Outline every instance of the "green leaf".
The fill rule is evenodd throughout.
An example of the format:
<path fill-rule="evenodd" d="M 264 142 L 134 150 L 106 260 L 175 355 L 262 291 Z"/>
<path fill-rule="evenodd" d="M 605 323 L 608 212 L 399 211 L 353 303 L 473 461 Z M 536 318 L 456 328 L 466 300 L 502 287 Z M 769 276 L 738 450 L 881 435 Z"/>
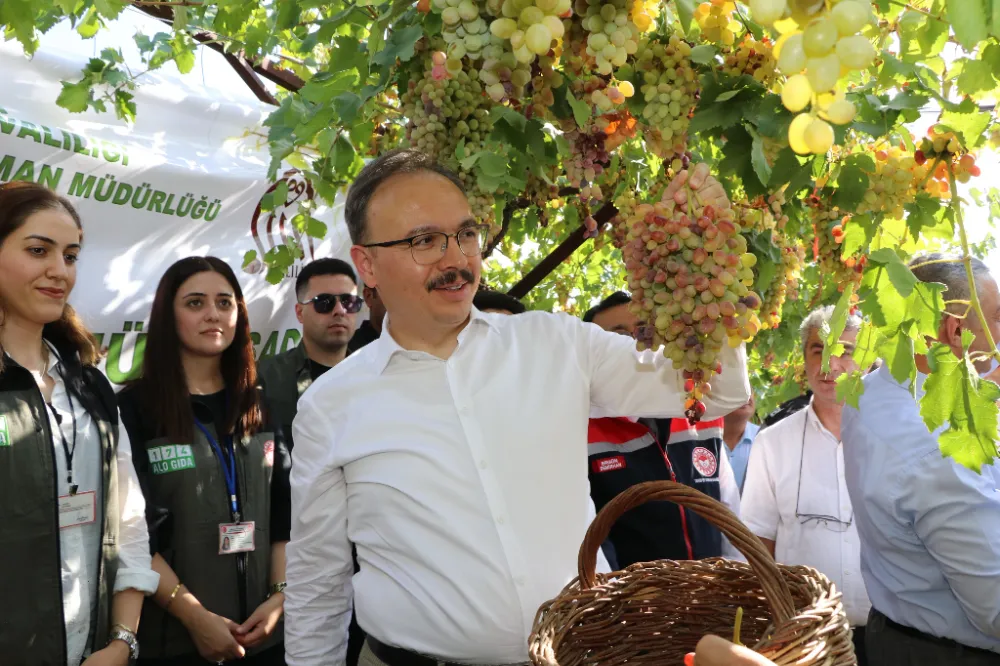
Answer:
<path fill-rule="evenodd" d="M 483 151 L 479 156 L 477 164 L 482 174 L 489 178 L 500 179 L 508 173 L 508 167 L 507 160 L 502 156 L 492 152 Z"/>
<path fill-rule="evenodd" d="M 962 69 L 957 81 L 958 91 L 963 94 L 972 95 L 983 92 L 987 92 L 995 88 L 996 84 L 993 74 L 993 69 L 989 63 L 978 60 L 963 59 L 962 64 Z"/>
<path fill-rule="evenodd" d="M 248 250 L 244 255 L 242 264 L 242 268 L 247 268 L 252 262 L 256 260 L 257 256 L 257 250 Z"/>
<path fill-rule="evenodd" d="M 772 168 L 768 163 L 764 152 L 763 139 L 749 124 L 745 126 L 750 133 L 753 139 L 751 155 L 751 161 L 753 169 L 763 185 L 768 185 L 772 172 Z"/>
<path fill-rule="evenodd" d="M 991 123 L 991 113 L 978 111 L 976 105 L 971 105 L 972 112 L 945 111 L 941 116 L 940 123 L 958 133 L 961 141 L 966 148 L 971 150 L 979 147 L 983 142 L 985 138 L 984 132 Z"/>
<path fill-rule="evenodd" d="M 334 143 L 331 157 L 333 162 L 333 168 L 338 175 L 346 176 L 350 170 L 357 154 L 353 145 L 346 135 L 340 133 Z"/>
<path fill-rule="evenodd" d="M 829 372 L 830 366 L 830 359 L 834 356 L 841 356 L 846 349 L 841 341 L 846 326 L 848 315 L 852 307 L 851 298 L 854 293 L 854 284 L 849 283 L 843 292 L 830 318 L 829 329 L 825 336 L 821 367 L 824 373 Z"/>
<path fill-rule="evenodd" d="M 110 19 L 117 18 L 127 5 L 127 3 L 116 0 L 94 0 L 94 6 L 102 17 Z"/>
<path fill-rule="evenodd" d="M 869 176 L 861 167 L 855 164 L 847 164 L 841 171 L 838 177 L 838 186 L 833 197 L 833 204 L 844 210 L 855 210 L 861 202 L 869 184 Z"/>
<path fill-rule="evenodd" d="M 869 263 L 874 266 L 884 266 L 887 272 L 888 278 L 901 297 L 909 297 L 912 293 L 914 288 L 919 282 L 912 272 L 901 260 L 894 250 L 887 248 L 881 248 L 869 256 Z"/>
<path fill-rule="evenodd" d="M 325 238 L 328 229 L 326 224 L 319 220 L 311 216 L 309 216 L 306 223 L 305 230 L 306 234 L 314 238 Z"/>
<path fill-rule="evenodd" d="M 694 0 L 675 0 L 676 9 L 682 30 L 686 36 L 691 32 L 695 5 Z"/>
<path fill-rule="evenodd" d="M 873 227 L 860 222 L 858 218 L 863 216 L 854 216 L 849 223 L 844 226 L 844 233 L 841 244 L 841 255 L 847 257 L 855 255 L 858 251 L 872 240 L 874 234 L 868 231 Z"/>
<path fill-rule="evenodd" d="M 90 81 L 85 80 L 77 83 L 62 82 L 62 90 L 56 100 L 57 105 L 70 111 L 77 113 L 86 111 L 93 97 Z"/>
<path fill-rule="evenodd" d="M 272 192 L 271 199 L 271 209 L 277 206 L 283 206 L 287 200 L 288 196 L 288 182 L 284 180 L 280 182 Z"/>
<path fill-rule="evenodd" d="M 124 90 L 116 90 L 114 93 L 114 103 L 116 115 L 119 118 L 130 122 L 134 122 L 137 110 L 134 100 L 134 95 Z"/>
<path fill-rule="evenodd" d="M 85 39 L 93 38 L 99 30 L 101 25 L 99 16 L 95 7 L 92 6 L 84 18 L 85 19 L 78 24 L 76 29 L 79 35 Z"/>
<path fill-rule="evenodd" d="M 577 100 L 571 91 L 567 87 L 566 96 L 566 100 L 572 110 L 574 119 L 578 127 L 584 127 L 591 117 L 592 113 L 591 106 L 585 102 Z"/>
<path fill-rule="evenodd" d="M 1000 399 L 1000 389 L 992 382 L 980 379 L 968 357 L 957 358 L 950 347 L 936 342 L 929 351 L 927 358 L 931 371 L 923 386 L 925 393 L 920 402 L 921 414 L 929 430 L 933 432 L 947 425 L 947 430 L 938 437 L 941 452 L 967 468 L 981 473 L 982 466 L 993 463 L 998 454 L 997 445 L 998 434 L 997 430 L 998 412 L 996 400 Z M 963 334 L 963 343 L 971 342 L 971 333 L 967 330 Z"/>
<path fill-rule="evenodd" d="M 941 209 L 941 203 L 939 199 L 932 197 L 925 192 L 919 192 L 914 201 L 905 206 L 907 226 L 913 238 L 918 238 L 924 228 L 935 226 L 938 222 L 935 216 Z"/>
<path fill-rule="evenodd" d="M 897 95 L 885 105 L 886 109 L 900 110 L 907 109 L 919 109 L 928 103 L 928 95 L 915 92 L 916 91 L 907 90 Z"/>
<path fill-rule="evenodd" d="M 988 30 L 991 23 L 992 11 L 987 8 L 988 0 L 946 0 L 947 18 L 953 29 L 956 37 L 964 48 L 971 51 L 977 44 L 988 36 Z"/>
<path fill-rule="evenodd" d="M 691 48 L 690 59 L 697 64 L 706 65 L 713 62 L 718 52 L 717 48 L 711 45 L 704 44 Z"/>
<path fill-rule="evenodd" d="M 393 31 L 386 42 L 384 47 L 372 56 L 372 62 L 385 67 L 392 67 L 395 63 L 397 58 L 403 62 L 407 62 L 413 57 L 415 44 L 423 36 L 423 29 L 419 24 Z"/>

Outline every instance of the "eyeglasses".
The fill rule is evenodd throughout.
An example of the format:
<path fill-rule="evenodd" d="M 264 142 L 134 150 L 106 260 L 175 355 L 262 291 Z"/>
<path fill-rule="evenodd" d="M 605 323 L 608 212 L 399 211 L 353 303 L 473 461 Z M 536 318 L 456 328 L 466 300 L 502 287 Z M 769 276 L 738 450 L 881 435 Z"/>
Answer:
<path fill-rule="evenodd" d="M 306 305 L 312 304 L 315 310 L 319 314 L 327 314 L 333 311 L 338 301 L 347 313 L 352 314 L 359 312 L 365 300 L 360 296 L 348 293 L 342 294 L 337 294 L 321 293 L 310 299 L 299 304 Z"/>
<path fill-rule="evenodd" d="M 831 531 L 843 533 L 847 531 L 853 522 L 853 505 L 851 514 L 849 518 L 846 522 L 842 520 L 837 516 L 822 514 L 806 514 L 800 513 L 799 509 L 801 496 L 803 463 L 805 444 L 805 438 L 808 422 L 808 413 L 807 413 L 802 433 L 800 459 L 800 465 L 795 515 L 802 525 L 812 522 L 821 523 L 823 527 Z M 837 501 L 839 506 L 840 499 L 839 478 L 838 480 L 838 492 Z"/>
<path fill-rule="evenodd" d="M 378 243 L 366 244 L 362 247 L 392 247 L 402 245 L 408 245 L 415 263 L 422 265 L 429 265 L 437 262 L 446 254 L 451 237 L 455 238 L 462 253 L 468 257 L 479 256 L 486 244 L 490 226 L 486 224 L 476 224 L 464 227 L 454 234 L 450 234 L 443 232 L 429 232 L 398 240 Z"/>

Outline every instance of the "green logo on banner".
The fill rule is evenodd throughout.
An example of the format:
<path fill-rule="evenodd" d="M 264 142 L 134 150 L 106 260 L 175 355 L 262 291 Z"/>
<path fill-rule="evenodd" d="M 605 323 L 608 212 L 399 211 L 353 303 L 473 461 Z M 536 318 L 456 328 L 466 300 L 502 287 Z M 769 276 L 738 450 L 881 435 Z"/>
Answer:
<path fill-rule="evenodd" d="M 10 437 L 6 416 L 0 416 L 0 447 L 9 447 L 12 443 Z"/>
<path fill-rule="evenodd" d="M 192 449 L 190 445 L 163 445 L 148 449 L 148 454 L 153 473 L 158 475 L 196 467 Z"/>

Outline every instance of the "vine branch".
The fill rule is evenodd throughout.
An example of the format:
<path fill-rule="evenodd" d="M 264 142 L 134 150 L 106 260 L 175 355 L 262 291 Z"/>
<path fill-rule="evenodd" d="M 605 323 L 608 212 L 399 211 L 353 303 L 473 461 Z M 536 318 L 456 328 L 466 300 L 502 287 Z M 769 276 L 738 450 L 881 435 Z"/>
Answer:
<path fill-rule="evenodd" d="M 977 291 L 975 277 L 972 266 L 972 257 L 962 215 L 959 194 L 952 164 L 948 161 L 947 168 L 951 193 L 951 205 L 959 232 L 960 241 L 963 253 L 962 261 L 964 265 L 970 290 L 969 301 L 978 318 L 988 346 L 990 357 L 1000 357 L 1000 353 L 997 349 L 985 317 Z"/>

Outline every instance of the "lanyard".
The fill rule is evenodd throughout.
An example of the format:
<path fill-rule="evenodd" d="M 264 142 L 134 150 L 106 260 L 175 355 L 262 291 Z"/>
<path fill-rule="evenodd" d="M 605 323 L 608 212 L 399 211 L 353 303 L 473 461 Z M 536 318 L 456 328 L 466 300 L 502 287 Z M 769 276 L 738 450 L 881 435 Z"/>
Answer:
<path fill-rule="evenodd" d="M 73 401 L 67 386 L 66 395 L 72 420 L 72 448 L 69 444 L 61 427 L 62 418 L 51 403 L 46 403 L 56 421 L 56 425 L 64 452 L 66 461 L 67 473 L 67 483 L 69 487 L 70 495 L 76 495 L 78 490 L 78 485 L 74 483 L 73 466 L 73 460 L 77 443 L 77 423 Z"/>
<path fill-rule="evenodd" d="M 235 522 L 241 522 L 240 513 L 238 509 L 238 502 L 236 484 L 236 463 L 232 438 L 227 436 L 228 447 L 225 454 L 217 441 L 202 423 L 195 419 L 196 424 L 208 440 L 220 461 L 233 516 Z"/>
<path fill-rule="evenodd" d="M 72 421 L 72 448 L 69 444 L 62 429 L 62 418 L 50 402 L 45 403 L 55 419 L 58 431 L 65 456 L 67 469 L 67 479 L 70 495 L 76 495 L 79 487 L 74 481 L 73 468 L 73 460 L 77 444 L 77 421 L 69 383 L 63 374 L 61 368 L 57 368 L 60 377 L 63 381 Z"/>

